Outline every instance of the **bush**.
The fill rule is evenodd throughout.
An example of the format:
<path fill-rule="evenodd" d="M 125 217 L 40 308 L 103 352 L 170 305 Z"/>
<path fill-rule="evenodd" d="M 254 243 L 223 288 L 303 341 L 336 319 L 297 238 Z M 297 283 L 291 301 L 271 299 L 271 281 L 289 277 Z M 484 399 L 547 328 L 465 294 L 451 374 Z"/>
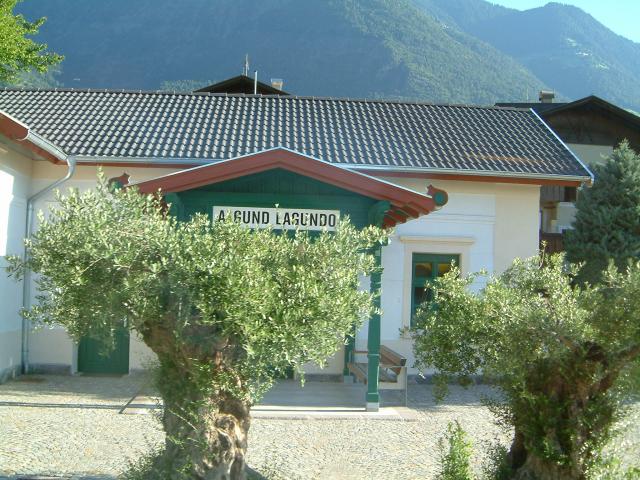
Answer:
<path fill-rule="evenodd" d="M 488 456 L 483 466 L 483 478 L 486 480 L 509 480 L 512 476 L 512 470 L 509 462 L 508 453 L 508 449 L 502 445 L 498 444 L 493 444 L 488 449 Z"/>
<path fill-rule="evenodd" d="M 445 437 L 440 439 L 438 444 L 441 455 L 441 471 L 437 477 L 438 480 L 474 480 L 470 463 L 473 449 L 472 444 L 465 432 L 457 421 L 448 423 L 447 432 Z"/>

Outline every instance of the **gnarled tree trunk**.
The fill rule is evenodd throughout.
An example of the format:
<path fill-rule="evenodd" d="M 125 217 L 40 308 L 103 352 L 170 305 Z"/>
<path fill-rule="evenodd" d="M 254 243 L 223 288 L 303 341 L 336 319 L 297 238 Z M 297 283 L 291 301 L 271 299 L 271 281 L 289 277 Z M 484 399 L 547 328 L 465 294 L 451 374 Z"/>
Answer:
<path fill-rule="evenodd" d="M 533 367 L 527 382 L 527 389 L 531 396 L 517 405 L 519 419 L 514 420 L 516 431 L 509 455 L 513 478 L 517 480 L 585 480 L 591 459 L 598 449 L 599 439 L 607 438 L 614 414 L 614 407 L 608 396 L 608 391 L 613 383 L 612 379 L 617 375 L 617 371 L 610 369 L 606 376 L 597 375 L 599 371 L 607 371 L 606 357 L 599 354 L 599 347 L 588 344 L 571 353 L 569 358 L 559 363 L 541 362 Z M 544 449 L 548 454 L 548 458 L 540 454 Z M 526 425 L 529 438 L 524 434 Z"/>
<path fill-rule="evenodd" d="M 585 478 L 583 473 L 574 469 L 558 465 L 545 459 L 539 457 L 533 454 L 529 454 L 525 462 L 521 467 L 517 469 L 513 477 L 514 480 L 581 480 Z"/>
<path fill-rule="evenodd" d="M 190 478 L 208 480 L 241 480 L 245 478 L 245 457 L 247 446 L 247 436 L 250 424 L 249 406 L 227 394 L 214 398 L 191 399 L 188 403 L 175 399 L 165 400 L 163 423 L 166 434 L 166 447 L 163 461 L 176 470 L 183 470 L 184 474 L 176 478 Z"/>
<path fill-rule="evenodd" d="M 157 469 L 167 473 L 170 480 L 244 480 L 248 430 L 250 426 L 250 403 L 245 384 L 226 367 L 233 364 L 238 349 L 225 340 L 217 339 L 205 330 L 199 329 L 186 336 L 184 331 L 178 340 L 172 330 L 155 327 L 143 334 L 144 340 L 159 357 L 160 367 L 156 383 L 164 404 L 163 419 L 166 441 L 164 453 L 156 462 Z M 230 378 L 235 379 L 231 382 L 233 393 L 229 392 Z"/>

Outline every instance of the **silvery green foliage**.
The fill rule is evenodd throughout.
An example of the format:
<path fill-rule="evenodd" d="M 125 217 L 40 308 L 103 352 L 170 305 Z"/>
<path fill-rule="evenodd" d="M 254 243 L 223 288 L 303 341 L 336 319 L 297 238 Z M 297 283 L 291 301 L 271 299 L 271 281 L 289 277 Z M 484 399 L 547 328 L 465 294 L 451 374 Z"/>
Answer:
<path fill-rule="evenodd" d="M 51 67 L 61 62 L 64 57 L 47 51 L 47 45 L 36 43 L 31 37 L 37 34 L 40 28 L 46 21 L 45 16 L 30 23 L 23 15 L 13 13 L 19 0 L 0 0 L 0 82 L 8 84 L 19 83 L 20 73 L 34 71 L 44 73 Z"/>
<path fill-rule="evenodd" d="M 602 284 L 595 287 L 583 287 L 573 284 L 577 269 L 568 267 L 561 255 L 515 261 L 507 271 L 489 281 L 485 289 L 479 294 L 468 290 L 474 276 L 459 278 L 459 271 L 454 271 L 437 280 L 435 296 L 436 308 L 424 308 L 418 314 L 418 324 L 413 332 L 415 356 L 419 367 L 437 369 L 436 381 L 441 397 L 446 394 L 448 380 L 455 378 L 470 384 L 473 375 L 481 374 L 495 383 L 504 394 L 504 401 L 490 405 L 503 423 L 515 428 L 516 434 L 512 454 L 524 454 L 529 461 L 535 456 L 539 460 L 533 467 L 538 475 L 558 475 L 562 478 L 578 478 L 592 467 L 602 446 L 611 438 L 613 424 L 625 410 L 624 401 L 634 388 L 633 372 L 637 369 L 640 357 L 640 264 L 631 265 L 626 271 L 618 271 L 612 266 L 605 273 Z"/>
<path fill-rule="evenodd" d="M 282 234 L 268 230 L 251 231 L 230 222 L 211 222 L 208 216 L 198 215 L 183 223 L 172 217 L 158 195 L 140 195 L 134 188 L 114 190 L 101 177 L 95 190 L 58 195 L 59 204 L 46 220 L 41 214 L 37 233 L 27 242 L 29 254 L 28 267 L 37 273 L 38 303 L 25 315 L 37 322 L 62 324 L 74 339 L 87 335 L 109 341 L 124 321 L 158 352 L 164 345 L 186 345 L 188 353 L 160 352 L 189 368 L 195 380 L 201 371 L 207 383 L 215 370 L 217 387 L 253 401 L 280 371 L 290 367 L 300 370 L 305 362 L 323 363 L 338 347 L 345 335 L 367 318 L 373 307 L 370 293 L 359 290 L 359 276 L 371 272 L 375 265 L 368 249 L 383 241 L 383 231 L 372 227 L 359 231 L 344 220 L 334 232 L 312 236 L 308 233 Z M 25 266 L 20 257 L 10 258 L 10 272 L 19 277 Z M 228 363 L 221 369 L 214 366 L 217 351 Z"/>

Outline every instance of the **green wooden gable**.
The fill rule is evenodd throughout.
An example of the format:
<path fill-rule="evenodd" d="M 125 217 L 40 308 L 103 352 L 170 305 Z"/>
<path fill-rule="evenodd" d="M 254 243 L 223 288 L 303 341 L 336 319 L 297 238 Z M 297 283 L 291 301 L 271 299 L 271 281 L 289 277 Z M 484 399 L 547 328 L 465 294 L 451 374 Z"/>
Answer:
<path fill-rule="evenodd" d="M 381 214 L 389 208 L 387 203 L 292 172 L 277 168 L 226 181 L 219 182 L 180 192 L 167 194 L 167 201 L 172 204 L 171 212 L 181 220 L 186 220 L 197 213 L 211 214 L 214 206 L 268 207 L 316 209 L 339 210 L 342 217 L 348 215 L 352 223 L 359 229 L 371 224 L 380 225 L 382 220 Z"/>

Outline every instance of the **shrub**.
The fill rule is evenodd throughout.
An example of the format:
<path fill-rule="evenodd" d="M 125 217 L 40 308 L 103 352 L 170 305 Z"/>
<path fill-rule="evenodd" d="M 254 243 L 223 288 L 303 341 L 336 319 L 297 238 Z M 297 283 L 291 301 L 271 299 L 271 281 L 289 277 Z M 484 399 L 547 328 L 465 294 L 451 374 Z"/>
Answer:
<path fill-rule="evenodd" d="M 438 480 L 473 480 L 473 476 L 470 462 L 473 450 L 473 446 L 458 421 L 448 423 L 446 436 L 438 441 L 438 444 L 441 456 L 441 471 L 437 477 Z"/>

